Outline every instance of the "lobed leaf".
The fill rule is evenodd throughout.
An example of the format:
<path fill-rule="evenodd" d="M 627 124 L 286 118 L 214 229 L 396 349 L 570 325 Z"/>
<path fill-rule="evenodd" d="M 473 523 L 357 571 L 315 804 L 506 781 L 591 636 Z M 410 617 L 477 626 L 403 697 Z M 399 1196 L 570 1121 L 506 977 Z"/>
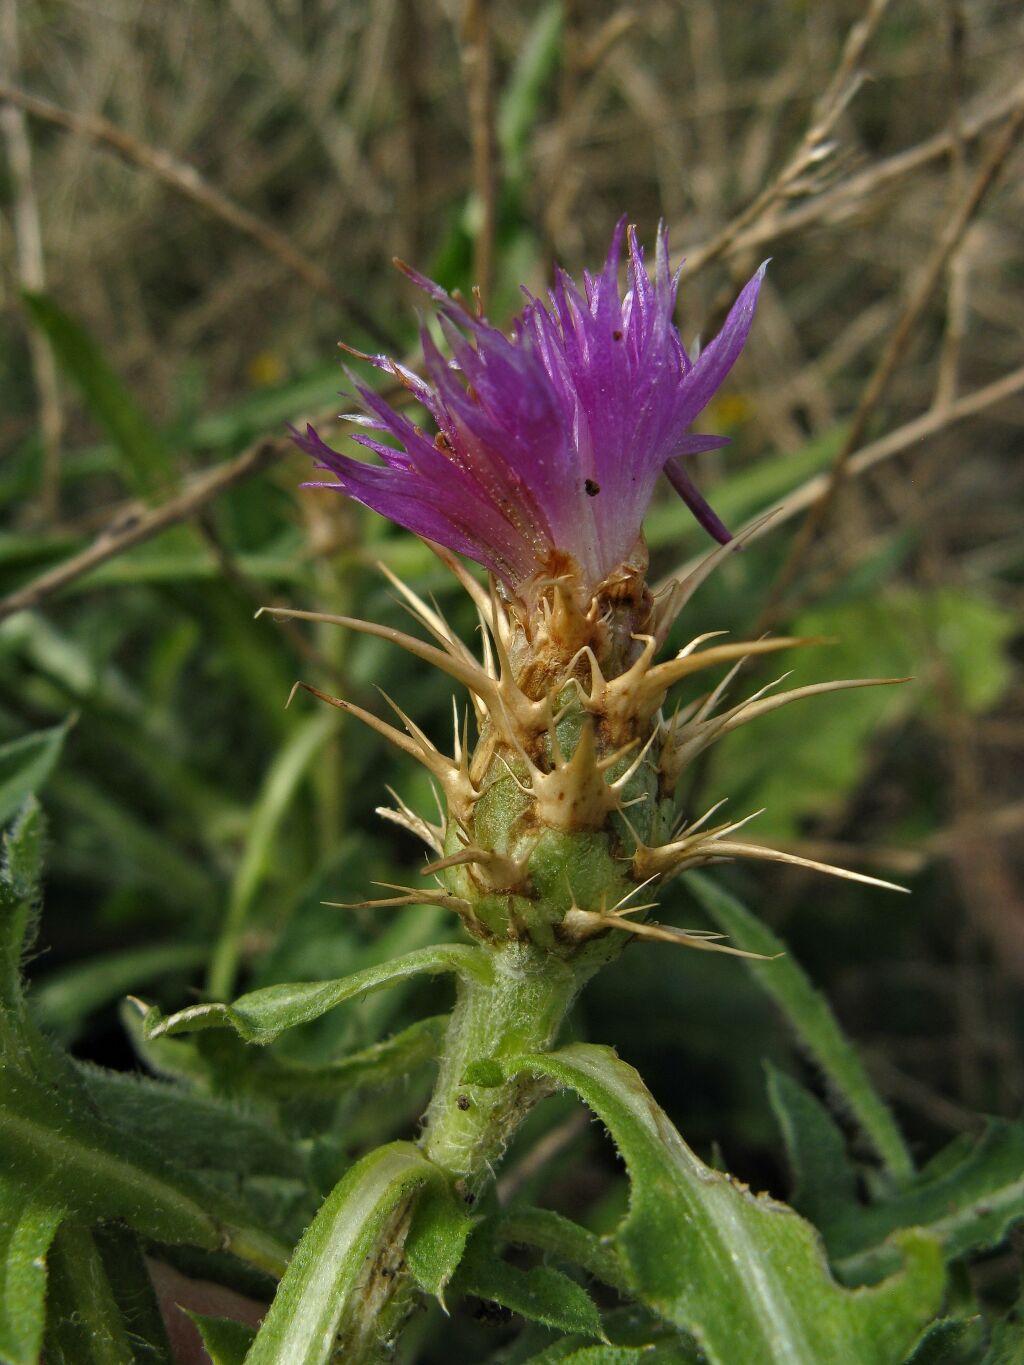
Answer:
<path fill-rule="evenodd" d="M 995 1247 L 1004 1240 L 1012 1226 L 1024 1219 L 1024 1124 L 994 1119 L 990 1121 L 976 1146 L 950 1167 L 941 1153 L 936 1161 L 937 1175 L 924 1170 L 914 1182 L 897 1196 L 868 1207 L 856 1207 L 830 1229 L 830 1247 L 836 1260 L 836 1272 L 848 1282 L 872 1281 L 892 1267 L 894 1251 L 886 1240 L 895 1230 L 912 1225 L 924 1229 L 940 1243 L 946 1259 L 953 1260 L 971 1251 Z"/>
<path fill-rule="evenodd" d="M 248 1365 L 324 1365 L 334 1355 L 336 1338 L 345 1313 L 365 1271 L 367 1259 L 388 1225 L 404 1216 L 412 1195 L 423 1186 L 447 1181 L 443 1173 L 409 1142 L 396 1142 L 369 1153 L 350 1170 L 329 1195 L 297 1247 L 267 1315 L 245 1360 Z"/>
<path fill-rule="evenodd" d="M 435 1183 L 428 1187 L 418 1200 L 405 1246 L 405 1259 L 420 1289 L 438 1299 L 444 1308 L 444 1291 L 456 1272 L 462 1259 L 470 1233 L 478 1220 L 468 1213 L 464 1205 L 445 1184 Z"/>
<path fill-rule="evenodd" d="M 988 1350 L 981 1365 L 1019 1365 L 1024 1358 L 1024 1297 L 1022 1297 L 1006 1316 L 999 1321 L 993 1329 Z"/>
<path fill-rule="evenodd" d="M 913 1175 L 913 1160 L 891 1113 L 875 1089 L 858 1054 L 846 1038 L 830 1006 L 770 928 L 749 912 L 738 900 L 702 874 L 688 873 L 684 881 L 687 887 L 732 945 L 774 960 L 744 959 L 744 966 L 776 1004 L 849 1109 L 895 1181 L 904 1183 Z"/>
<path fill-rule="evenodd" d="M 138 1238 L 121 1224 L 107 1223 L 94 1230 L 93 1238 L 132 1347 L 135 1365 L 174 1365 L 170 1343 L 154 1286 Z"/>
<path fill-rule="evenodd" d="M 49 1279 L 45 1341 L 46 1365 L 137 1365 L 125 1324 L 93 1237 L 86 1228 L 67 1223 L 61 1230 L 51 1249 L 49 1261 Z"/>
<path fill-rule="evenodd" d="M 246 1042 L 269 1044 L 285 1030 L 314 1020 L 349 999 L 364 996 L 420 974 L 453 973 L 484 978 L 489 969 L 482 950 L 466 945 L 443 944 L 424 948 L 388 962 L 383 962 L 339 980 L 275 985 L 245 994 L 231 1005 L 216 1003 L 191 1006 L 165 1019 L 154 1007 L 149 1010 L 143 1025 L 147 1039 L 210 1028 L 232 1027 Z"/>
<path fill-rule="evenodd" d="M 980 1365 L 982 1353 L 985 1347 L 986 1330 L 983 1320 L 978 1316 L 966 1320 L 942 1319 L 930 1326 L 926 1331 L 907 1360 L 905 1365 Z"/>
<path fill-rule="evenodd" d="M 849 1163 L 843 1135 L 824 1106 L 792 1078 L 769 1064 L 767 1068 L 769 1097 L 782 1134 L 793 1179 L 790 1203 L 828 1238 L 829 1230 L 842 1220 L 857 1203 L 856 1177 Z"/>
<path fill-rule="evenodd" d="M 15 1177 L 0 1171 L 0 1359 L 8 1365 L 37 1365 L 43 1334 L 47 1272 L 46 1256 L 64 1215 L 61 1207 L 38 1195 Z"/>
<path fill-rule="evenodd" d="M 226 1196 L 207 1187 L 186 1170 L 175 1167 L 141 1141 L 103 1121 L 82 1098 L 66 1087 L 46 1085 L 8 1065 L 0 1070 L 0 1165 L 38 1195 L 89 1223 L 98 1219 L 122 1218 L 139 1231 L 159 1241 L 191 1243 L 204 1248 L 228 1247 L 273 1273 L 279 1273 L 287 1259 L 287 1248 L 252 1224 L 247 1213 Z"/>
<path fill-rule="evenodd" d="M 195 1325 L 213 1365 L 243 1365 L 257 1333 L 253 1328 L 231 1319 L 189 1312 L 188 1316 Z"/>
<path fill-rule="evenodd" d="M 610 1240 L 601 1237 L 552 1210 L 528 1207 L 510 1210 L 502 1215 L 496 1224 L 496 1238 L 541 1250 L 563 1261 L 580 1267 L 609 1286 L 619 1289 L 627 1289 L 624 1269 Z"/>
<path fill-rule="evenodd" d="M 37 731 L 0 745 L 0 825 L 6 824 L 29 797 L 34 796 L 46 781 L 56 764 L 69 728 L 70 722 Z"/>
<path fill-rule="evenodd" d="M 454 1284 L 460 1294 L 469 1294 L 498 1304 L 530 1320 L 562 1332 L 600 1339 L 604 1336 L 600 1315 L 594 1302 L 582 1287 L 563 1273 L 541 1264 L 524 1271 L 504 1261 L 494 1251 L 484 1229 L 470 1241 Z"/>
<path fill-rule="evenodd" d="M 849 1292 L 830 1278 L 818 1233 L 783 1204 L 751 1195 L 746 1188 L 705 1166 L 689 1149 L 644 1086 L 636 1072 L 607 1048 L 578 1044 L 550 1054 L 520 1058 L 507 1067 L 508 1074 L 542 1076 L 576 1092 L 609 1128 L 630 1173 L 632 1195 L 628 1213 L 615 1238 L 637 1297 L 671 1323 L 694 1336 L 714 1365 L 756 1360 L 762 1365 L 819 1365 L 822 1360 L 842 1360 L 845 1365 L 897 1365 L 940 1303 L 945 1280 L 938 1246 L 924 1234 L 910 1231 L 901 1236 L 902 1270 L 876 1287 Z"/>

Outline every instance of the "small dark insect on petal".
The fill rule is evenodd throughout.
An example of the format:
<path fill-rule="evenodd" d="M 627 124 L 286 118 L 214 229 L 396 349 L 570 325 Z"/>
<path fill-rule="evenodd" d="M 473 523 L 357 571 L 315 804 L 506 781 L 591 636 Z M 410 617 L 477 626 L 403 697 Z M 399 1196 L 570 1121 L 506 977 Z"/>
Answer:
<path fill-rule="evenodd" d="M 617 342 L 623 340 L 623 334 L 622 330 L 614 329 L 612 333 L 613 340 Z"/>
<path fill-rule="evenodd" d="M 588 478 L 584 482 L 585 493 L 592 498 L 600 493 L 600 486 L 594 479 Z"/>

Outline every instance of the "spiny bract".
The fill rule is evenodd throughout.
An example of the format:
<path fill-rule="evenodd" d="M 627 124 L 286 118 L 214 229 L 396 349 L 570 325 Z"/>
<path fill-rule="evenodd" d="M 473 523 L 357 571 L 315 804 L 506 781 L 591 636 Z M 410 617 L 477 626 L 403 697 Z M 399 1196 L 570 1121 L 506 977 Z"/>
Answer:
<path fill-rule="evenodd" d="M 385 356 L 369 359 L 402 382 L 430 413 L 439 430 L 433 439 L 366 388 L 358 387 L 367 413 L 357 421 L 400 442 L 399 449 L 366 434 L 355 438 L 383 458 L 379 468 L 331 452 L 311 428 L 297 442 L 338 478 L 337 487 L 423 535 L 474 600 L 481 627 L 482 657 L 478 659 L 436 610 L 388 574 L 434 644 L 367 621 L 280 609 L 271 614 L 330 622 L 390 640 L 469 689 L 477 739 L 471 749 L 468 717 L 456 716 L 453 754 L 442 754 L 391 698 L 401 729 L 354 705 L 298 683 L 369 725 L 427 768 L 444 795 L 441 823 L 434 825 L 401 803 L 380 812 L 430 846 L 429 887 L 388 887 L 394 894 L 364 905 L 435 903 L 456 911 L 471 934 L 485 941 L 527 939 L 555 953 L 594 960 L 615 953 L 629 933 L 716 951 L 734 951 L 712 934 L 679 930 L 644 919 L 657 889 L 684 870 L 734 856 L 788 862 L 879 885 L 889 885 L 737 838 L 749 818 L 714 823 L 717 808 L 688 823 L 679 814 L 675 792 L 684 769 L 715 740 L 768 711 L 813 694 L 890 680 L 846 680 L 778 692 L 773 683 L 739 704 L 726 704 L 728 690 L 743 660 L 808 642 L 787 638 L 731 643 L 702 635 L 668 660 L 658 660 L 670 630 L 694 591 L 735 544 L 682 469 L 680 456 L 721 442 L 685 433 L 738 357 L 751 323 L 762 271 L 744 289 L 719 336 L 691 361 L 672 322 L 677 280 L 669 274 L 667 242 L 661 234 L 653 285 L 631 230 L 628 291 L 619 298 L 620 223 L 603 272 L 586 278 L 583 294 L 560 272 L 547 308 L 531 297 L 510 338 L 457 307 L 439 287 L 415 277 L 437 300 L 454 359 L 446 365 L 424 328 L 423 345 L 432 386 Z M 697 570 L 656 598 L 646 585 L 647 554 L 640 526 L 659 472 L 666 472 L 702 524 L 723 543 Z M 701 670 L 732 666 L 714 688 L 679 710 L 665 709 L 672 685 Z M 485 588 L 452 553 L 467 553 L 491 572 Z"/>

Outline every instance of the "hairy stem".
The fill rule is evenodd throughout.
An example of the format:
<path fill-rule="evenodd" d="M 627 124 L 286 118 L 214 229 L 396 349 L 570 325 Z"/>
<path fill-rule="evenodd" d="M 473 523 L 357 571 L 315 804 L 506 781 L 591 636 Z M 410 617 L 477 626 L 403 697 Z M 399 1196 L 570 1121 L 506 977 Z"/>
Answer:
<path fill-rule="evenodd" d="M 427 1157 L 447 1174 L 456 1193 L 471 1205 L 490 1181 L 512 1135 L 545 1090 L 533 1080 L 502 1080 L 502 1063 L 523 1053 L 549 1050 L 579 989 L 600 963 L 586 956 L 570 963 L 527 942 L 505 942 L 489 953 L 492 970 L 488 979 L 463 979 L 447 1031 L 436 1084 L 419 1144 Z M 371 1365 L 382 1358 L 412 1303 L 413 1285 L 402 1258 L 402 1246 L 409 1227 L 411 1207 L 399 1212 L 369 1263 L 365 1284 L 342 1324 L 336 1358 L 350 1365 Z"/>

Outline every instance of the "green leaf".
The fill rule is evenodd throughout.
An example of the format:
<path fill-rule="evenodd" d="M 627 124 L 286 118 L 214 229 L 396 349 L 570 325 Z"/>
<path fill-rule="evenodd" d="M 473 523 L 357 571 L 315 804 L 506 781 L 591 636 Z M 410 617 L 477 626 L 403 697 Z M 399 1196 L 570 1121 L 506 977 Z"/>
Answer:
<path fill-rule="evenodd" d="M 4 1172 L 0 1172 L 0 1358 L 8 1365 L 36 1365 L 42 1340 L 47 1272 L 46 1256 L 63 1217 L 63 1210 Z"/>
<path fill-rule="evenodd" d="M 827 706 L 828 743 L 823 745 L 817 725 L 808 724 L 808 707 L 826 706 L 825 700 L 783 708 L 725 737 L 716 747 L 707 799 L 711 802 L 725 796 L 749 809 L 765 809 L 757 824 L 762 838 L 794 838 L 804 817 L 819 817 L 836 807 L 863 778 L 869 758 L 871 737 L 909 714 L 931 714 L 941 725 L 942 687 L 948 687 L 964 708 L 974 713 L 990 708 L 1005 692 L 1013 673 L 1006 645 L 1019 626 L 1015 613 L 975 589 L 877 588 L 846 601 L 832 601 L 801 614 L 790 624 L 793 635 L 835 638 L 826 652 L 806 651 L 794 657 L 788 687 L 819 681 L 825 671 L 831 677 L 910 677 L 905 686 L 860 689 Z M 938 657 L 945 667 L 925 666 Z"/>
<path fill-rule="evenodd" d="M 8 1065 L 0 1070 L 0 1165 L 52 1203 L 64 1206 L 84 1222 L 121 1217 L 139 1231 L 159 1241 L 191 1243 L 204 1248 L 227 1247 L 273 1273 L 280 1273 L 289 1252 L 275 1238 L 252 1226 L 248 1214 L 225 1195 L 210 1189 L 184 1169 L 177 1169 L 136 1138 L 106 1123 L 68 1088 L 45 1085 Z"/>
<path fill-rule="evenodd" d="M 70 1065 L 37 1030 L 26 1009 L 21 980 L 21 962 L 34 937 L 38 907 L 41 895 L 42 853 L 45 834 L 45 821 L 35 798 L 30 796 L 12 827 L 3 834 L 0 864 L 0 1082 L 7 1066 L 21 1066 L 48 1080 L 69 1079 Z"/>
<path fill-rule="evenodd" d="M 132 1347 L 134 1365 L 174 1365 L 171 1349 L 156 1293 L 138 1239 L 129 1229 L 117 1224 L 106 1224 L 94 1231 L 93 1238 Z"/>
<path fill-rule="evenodd" d="M 273 1302 L 245 1361 L 248 1365 L 324 1365 L 333 1355 L 336 1339 L 345 1311 L 365 1271 L 365 1263 L 385 1228 L 402 1213 L 419 1187 L 445 1180 L 444 1174 L 408 1142 L 398 1142 L 376 1149 L 357 1163 L 328 1196 L 296 1249 Z"/>
<path fill-rule="evenodd" d="M 165 1019 L 156 1008 L 151 1008 L 145 1019 L 145 1034 L 148 1039 L 209 1028 L 232 1027 L 245 1041 L 263 1044 L 270 1043 L 287 1029 L 312 1021 L 349 999 L 365 996 L 420 974 L 441 974 L 449 972 L 485 979 L 489 969 L 484 953 L 474 946 L 441 944 L 421 949 L 389 962 L 380 963 L 341 979 L 327 982 L 288 983 L 271 986 L 241 996 L 231 1005 L 212 1003 L 189 1007 Z"/>
<path fill-rule="evenodd" d="M 460 1294 L 470 1294 L 497 1304 L 554 1330 L 601 1339 L 604 1335 L 600 1315 L 594 1302 L 582 1287 L 563 1273 L 541 1264 L 524 1271 L 504 1261 L 493 1251 L 487 1228 L 481 1228 L 472 1237 L 453 1285 Z"/>
<path fill-rule="evenodd" d="M 531 131 L 539 118 L 544 88 L 557 68 L 563 27 L 563 7 L 559 0 L 553 0 L 540 10 L 522 44 L 502 91 L 497 110 L 496 131 L 506 173 L 511 182 L 522 176 L 525 155 L 529 145 Z"/>
<path fill-rule="evenodd" d="M 767 1068 L 769 1097 L 782 1133 L 793 1178 L 790 1202 L 802 1215 L 824 1232 L 840 1221 L 857 1202 L 856 1178 L 849 1164 L 843 1135 L 824 1106 L 790 1077 L 769 1064 Z"/>
<path fill-rule="evenodd" d="M 844 1035 L 830 1007 L 777 936 L 736 899 L 702 874 L 690 873 L 684 883 L 733 946 L 769 957 L 773 961 L 744 960 L 744 966 L 779 1007 L 803 1044 L 843 1100 L 895 1180 L 905 1182 L 913 1173 L 913 1160 L 892 1115 L 874 1087 L 858 1055 Z"/>
<path fill-rule="evenodd" d="M 911 1355 L 907 1358 L 906 1365 L 979 1365 L 984 1348 L 986 1332 L 983 1320 L 979 1316 L 965 1320 L 944 1319 L 932 1325 L 925 1333 Z"/>
<path fill-rule="evenodd" d="M 86 1228 L 68 1224 L 61 1229 L 50 1251 L 45 1350 L 46 1365 L 135 1365 L 135 1357 L 130 1346 L 124 1321 L 93 1238 Z"/>
<path fill-rule="evenodd" d="M 148 1144 L 174 1164 L 193 1171 L 218 1171 L 231 1174 L 238 1182 L 255 1175 L 302 1179 L 307 1172 L 307 1155 L 261 1114 L 249 1114 L 237 1106 L 212 1096 L 198 1095 L 181 1087 L 131 1073 L 114 1072 L 86 1064 L 78 1064 L 87 1089 L 104 1121 Z"/>
<path fill-rule="evenodd" d="M 405 1248 L 406 1261 L 412 1274 L 423 1291 L 436 1298 L 444 1307 L 444 1291 L 461 1263 L 469 1234 L 478 1220 L 473 1217 L 447 1186 L 437 1183 L 425 1190 L 418 1201 Z"/>
<path fill-rule="evenodd" d="M 941 1244 L 946 1259 L 952 1260 L 974 1250 L 996 1247 L 1004 1240 L 1012 1226 L 1024 1218 L 1024 1124 L 991 1119 L 976 1147 L 950 1168 L 940 1153 L 937 1175 L 926 1170 L 896 1197 L 867 1208 L 851 1210 L 829 1235 L 838 1274 L 852 1282 L 871 1280 L 887 1272 L 893 1262 L 892 1248 L 884 1241 L 894 1230 L 909 1226 L 922 1227 Z"/>
<path fill-rule="evenodd" d="M 475 1085 L 487 1089 L 495 1088 L 504 1083 L 504 1074 L 500 1064 L 492 1059 L 483 1058 L 472 1062 L 467 1066 L 463 1075 L 463 1083 L 467 1085 Z"/>
<path fill-rule="evenodd" d="M 449 1020 L 448 1015 L 436 1015 L 420 1020 L 389 1038 L 319 1067 L 284 1062 L 269 1054 L 258 1054 L 253 1072 L 253 1086 L 262 1094 L 280 1097 L 315 1096 L 333 1098 L 364 1088 L 381 1086 L 417 1073 L 436 1060 Z"/>
<path fill-rule="evenodd" d="M 625 1272 L 611 1243 L 554 1211 L 529 1207 L 510 1210 L 501 1216 L 496 1226 L 496 1237 L 501 1240 L 541 1250 L 567 1263 L 579 1266 L 606 1284 L 619 1289 L 627 1289 Z"/>
<path fill-rule="evenodd" d="M 61 725 L 38 731 L 0 745 L 0 825 L 6 824 L 22 805 L 27 798 L 36 794 L 46 781 L 58 759 L 71 722 L 67 722 Z"/>
<path fill-rule="evenodd" d="M 232 1319 L 203 1315 L 193 1312 L 187 1312 L 199 1332 L 213 1365 L 243 1365 L 256 1336 L 254 1329 Z"/>
<path fill-rule="evenodd" d="M 87 1015 L 119 999 L 130 989 L 138 989 L 142 984 L 176 972 L 187 971 L 202 965 L 208 958 L 209 946 L 188 942 L 166 942 L 146 945 L 95 956 L 48 975 L 32 985 L 31 1010 L 38 1023 L 49 1032 L 65 1035 L 73 1031 Z"/>
<path fill-rule="evenodd" d="M 818 1365 L 825 1360 L 842 1360 L 845 1365 L 897 1365 L 939 1305 L 945 1283 L 939 1247 L 916 1230 L 901 1235 L 902 1271 L 873 1289 L 850 1292 L 830 1279 L 817 1232 L 787 1207 L 751 1193 L 728 1177 L 710 1170 L 689 1150 L 634 1071 L 607 1048 L 578 1044 L 550 1054 L 521 1058 L 506 1068 L 510 1075 L 544 1076 L 576 1092 L 609 1128 L 629 1171 L 632 1192 L 629 1211 L 615 1238 L 638 1298 L 680 1329 L 692 1333 L 714 1365 L 756 1360 L 761 1365 Z"/>
<path fill-rule="evenodd" d="M 1022 1297 L 1006 1316 L 998 1322 L 993 1330 L 989 1348 L 981 1365 L 1020 1365 L 1024 1358 L 1024 1297 Z"/>
<path fill-rule="evenodd" d="M 619 1357 L 598 1354 L 602 1352 L 630 1352 L 623 1358 L 629 1362 L 640 1361 L 644 1365 L 707 1365 L 707 1359 L 693 1340 L 655 1318 L 637 1304 L 633 1303 L 607 1312 L 603 1321 L 608 1340 L 606 1344 L 590 1345 L 578 1334 L 564 1337 L 548 1346 L 537 1355 L 529 1357 L 528 1365 L 551 1365 L 555 1362 L 599 1360 L 617 1361 Z"/>
<path fill-rule="evenodd" d="M 222 930 L 214 951 L 209 974 L 209 992 L 217 997 L 230 993 L 235 978 L 241 938 L 257 892 L 275 857 L 277 831 L 285 814 L 293 804 L 296 791 L 320 750 L 338 729 L 337 713 L 329 710 L 318 713 L 301 723 L 278 753 L 265 778 L 260 794 L 247 823 L 246 841 L 232 884 Z"/>
<path fill-rule="evenodd" d="M 558 1361 L 563 1365 L 645 1365 L 653 1360 L 651 1347 L 628 1347 L 603 1345 L 563 1350 L 556 1347 L 530 1359 L 527 1365 L 548 1365 Z"/>
<path fill-rule="evenodd" d="M 22 297 L 33 320 L 48 339 L 61 365 L 77 383 L 92 413 L 108 431 L 120 454 L 127 480 L 139 492 L 146 496 L 174 483 L 174 463 L 161 437 L 151 425 L 85 329 L 46 295 L 24 290 Z"/>
<path fill-rule="evenodd" d="M 34 919 L 40 894 L 41 860 L 45 824 L 39 806 L 30 798 L 13 827 L 2 835 L 2 855 L 0 859 L 0 1008 L 19 1016 L 22 1010 L 21 962 L 24 953 L 31 944 L 35 926 Z"/>

